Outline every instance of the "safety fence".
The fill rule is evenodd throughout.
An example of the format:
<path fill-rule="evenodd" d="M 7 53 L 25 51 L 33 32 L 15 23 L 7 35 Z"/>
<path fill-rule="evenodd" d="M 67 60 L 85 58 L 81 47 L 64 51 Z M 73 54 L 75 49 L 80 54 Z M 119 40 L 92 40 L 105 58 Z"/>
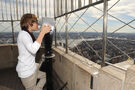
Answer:
<path fill-rule="evenodd" d="M 0 36 L 1 40 L 0 43 L 16 43 L 16 39 L 17 35 L 20 30 L 19 21 L 21 17 L 24 13 L 32 13 L 38 16 L 39 18 L 44 17 L 53 17 L 56 21 L 56 31 L 54 34 L 55 46 L 59 45 L 64 47 L 65 49 L 65 53 L 69 53 L 68 52 L 69 49 L 74 52 L 80 55 L 101 65 L 101 66 L 112 65 L 116 63 L 128 60 L 134 60 L 135 54 L 135 37 L 134 39 L 135 33 L 134 31 L 135 27 L 135 15 L 133 14 L 134 10 L 134 6 L 133 1 L 128 2 L 127 0 L 1 0 L 0 3 L 1 4 L 0 9 L 1 9 L 0 16 Z M 116 67 L 125 70 L 120 67 L 115 66 Z M 35 33 L 36 36 L 39 33 Z M 85 60 L 81 61 L 85 63 Z"/>

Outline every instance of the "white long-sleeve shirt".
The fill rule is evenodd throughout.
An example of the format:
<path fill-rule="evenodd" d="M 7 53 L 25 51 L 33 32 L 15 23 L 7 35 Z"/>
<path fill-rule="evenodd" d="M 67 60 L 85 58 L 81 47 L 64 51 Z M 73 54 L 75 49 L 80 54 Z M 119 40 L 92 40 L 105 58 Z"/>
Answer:
<path fill-rule="evenodd" d="M 38 42 L 35 41 L 33 44 L 33 41 L 31 37 L 28 32 L 24 31 L 20 31 L 18 35 L 17 42 L 19 55 L 18 58 L 18 63 L 16 67 L 16 71 L 18 72 L 18 76 L 21 78 L 25 78 L 31 76 L 36 70 L 36 66 L 35 59 L 36 53 L 40 47 L 41 43 L 40 45 Z"/>

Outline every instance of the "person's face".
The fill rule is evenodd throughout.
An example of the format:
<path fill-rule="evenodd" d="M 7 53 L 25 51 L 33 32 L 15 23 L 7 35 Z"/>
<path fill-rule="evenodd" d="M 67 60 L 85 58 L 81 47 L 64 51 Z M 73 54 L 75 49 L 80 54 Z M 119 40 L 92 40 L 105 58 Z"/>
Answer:
<path fill-rule="evenodd" d="M 37 31 L 38 29 L 38 23 L 37 22 L 33 22 L 31 27 L 29 24 L 29 27 L 30 31 Z"/>
<path fill-rule="evenodd" d="M 33 31 L 37 31 L 38 29 L 38 23 L 36 22 L 34 22 L 32 28 Z"/>

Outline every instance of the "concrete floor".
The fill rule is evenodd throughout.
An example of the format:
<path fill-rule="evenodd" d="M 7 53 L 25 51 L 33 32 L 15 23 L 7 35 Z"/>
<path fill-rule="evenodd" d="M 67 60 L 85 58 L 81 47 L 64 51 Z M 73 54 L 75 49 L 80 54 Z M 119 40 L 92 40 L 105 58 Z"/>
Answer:
<path fill-rule="evenodd" d="M 12 68 L 8 69 L 0 70 L 0 90 L 24 90 L 24 89 L 23 85 L 22 85 L 20 80 L 18 76 L 17 77 L 17 73 L 15 69 L 16 68 Z"/>
<path fill-rule="evenodd" d="M 0 70 L 0 90 L 25 90 L 25 89 L 22 84 L 20 79 L 17 75 L 16 69 L 14 68 L 9 68 L 11 69 L 6 69 Z M 43 89 L 46 90 L 46 87 Z"/>

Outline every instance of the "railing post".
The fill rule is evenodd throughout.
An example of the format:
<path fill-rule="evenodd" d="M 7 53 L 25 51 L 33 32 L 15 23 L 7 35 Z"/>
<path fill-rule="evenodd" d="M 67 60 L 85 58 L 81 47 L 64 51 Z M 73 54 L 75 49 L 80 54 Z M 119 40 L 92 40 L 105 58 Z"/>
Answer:
<path fill-rule="evenodd" d="M 13 22 L 12 11 L 11 0 L 10 1 L 10 13 L 11 21 L 12 33 L 13 45 L 15 43 L 14 36 L 14 29 Z"/>
<path fill-rule="evenodd" d="M 22 3 L 23 15 L 25 13 L 24 6 L 24 0 L 22 1 L 23 5 Z"/>
<path fill-rule="evenodd" d="M 14 31 L 13 20 L 11 18 L 11 23 L 12 29 L 12 33 L 13 45 L 15 42 L 14 35 Z"/>
<path fill-rule="evenodd" d="M 55 38 L 55 47 L 57 47 L 57 38 L 56 40 L 57 36 L 56 37 L 57 33 L 56 26 L 57 28 L 56 23 L 54 27 L 55 32 L 54 36 L 55 34 L 54 40 Z M 55 12 L 56 14 L 55 7 L 56 7 L 55 4 L 56 4 L 55 0 L 54 1 L 54 17 L 56 22 L 56 17 L 55 19 L 56 15 Z"/>
<path fill-rule="evenodd" d="M 66 50 L 66 53 L 68 53 L 68 21 L 67 16 L 68 14 L 66 14 L 65 16 L 66 24 L 65 30 L 66 28 L 65 32 L 66 36 L 65 34 L 66 39 L 65 37 Z M 67 0 L 65 2 L 65 12 L 67 13 Z"/>
<path fill-rule="evenodd" d="M 93 3 L 92 2 L 92 0 L 89 0 L 89 4 Z"/>
<path fill-rule="evenodd" d="M 18 19 L 18 0 L 16 0 L 16 9 L 17 21 Z"/>
<path fill-rule="evenodd" d="M 38 0 L 37 1 L 37 15 L 39 18 L 39 8 L 38 10 L 39 6 L 38 8 L 39 4 L 38 6 Z"/>
<path fill-rule="evenodd" d="M 81 8 L 82 6 L 82 1 L 80 0 L 78 0 L 78 8 Z"/>
<path fill-rule="evenodd" d="M 60 14 L 59 11 L 60 13 L 59 6 L 59 0 L 57 0 L 57 16 L 61 15 Z"/>
<path fill-rule="evenodd" d="M 57 36 L 57 32 L 56 25 L 54 26 L 55 34 L 54 33 L 55 37 L 54 36 L 55 40 L 55 47 L 57 47 L 57 38 L 56 40 Z M 55 20 L 56 22 L 56 19 Z"/>
<path fill-rule="evenodd" d="M 107 31 L 107 14 L 108 10 L 107 12 L 108 7 L 108 3 L 107 0 L 104 0 L 104 11 L 103 24 L 103 36 L 102 34 L 103 40 L 103 49 L 102 62 L 101 66 L 103 66 L 101 67 L 105 66 L 106 52 L 106 45 Z"/>
<path fill-rule="evenodd" d="M 31 12 L 31 0 L 29 0 L 29 4 L 30 14 Z"/>
<path fill-rule="evenodd" d="M 47 16 L 47 1 L 45 0 L 45 16 Z M 55 1 L 56 0 L 54 0 L 54 1 Z"/>
<path fill-rule="evenodd" d="M 74 9 L 74 2 L 75 1 L 71 0 L 71 11 L 75 10 Z"/>

